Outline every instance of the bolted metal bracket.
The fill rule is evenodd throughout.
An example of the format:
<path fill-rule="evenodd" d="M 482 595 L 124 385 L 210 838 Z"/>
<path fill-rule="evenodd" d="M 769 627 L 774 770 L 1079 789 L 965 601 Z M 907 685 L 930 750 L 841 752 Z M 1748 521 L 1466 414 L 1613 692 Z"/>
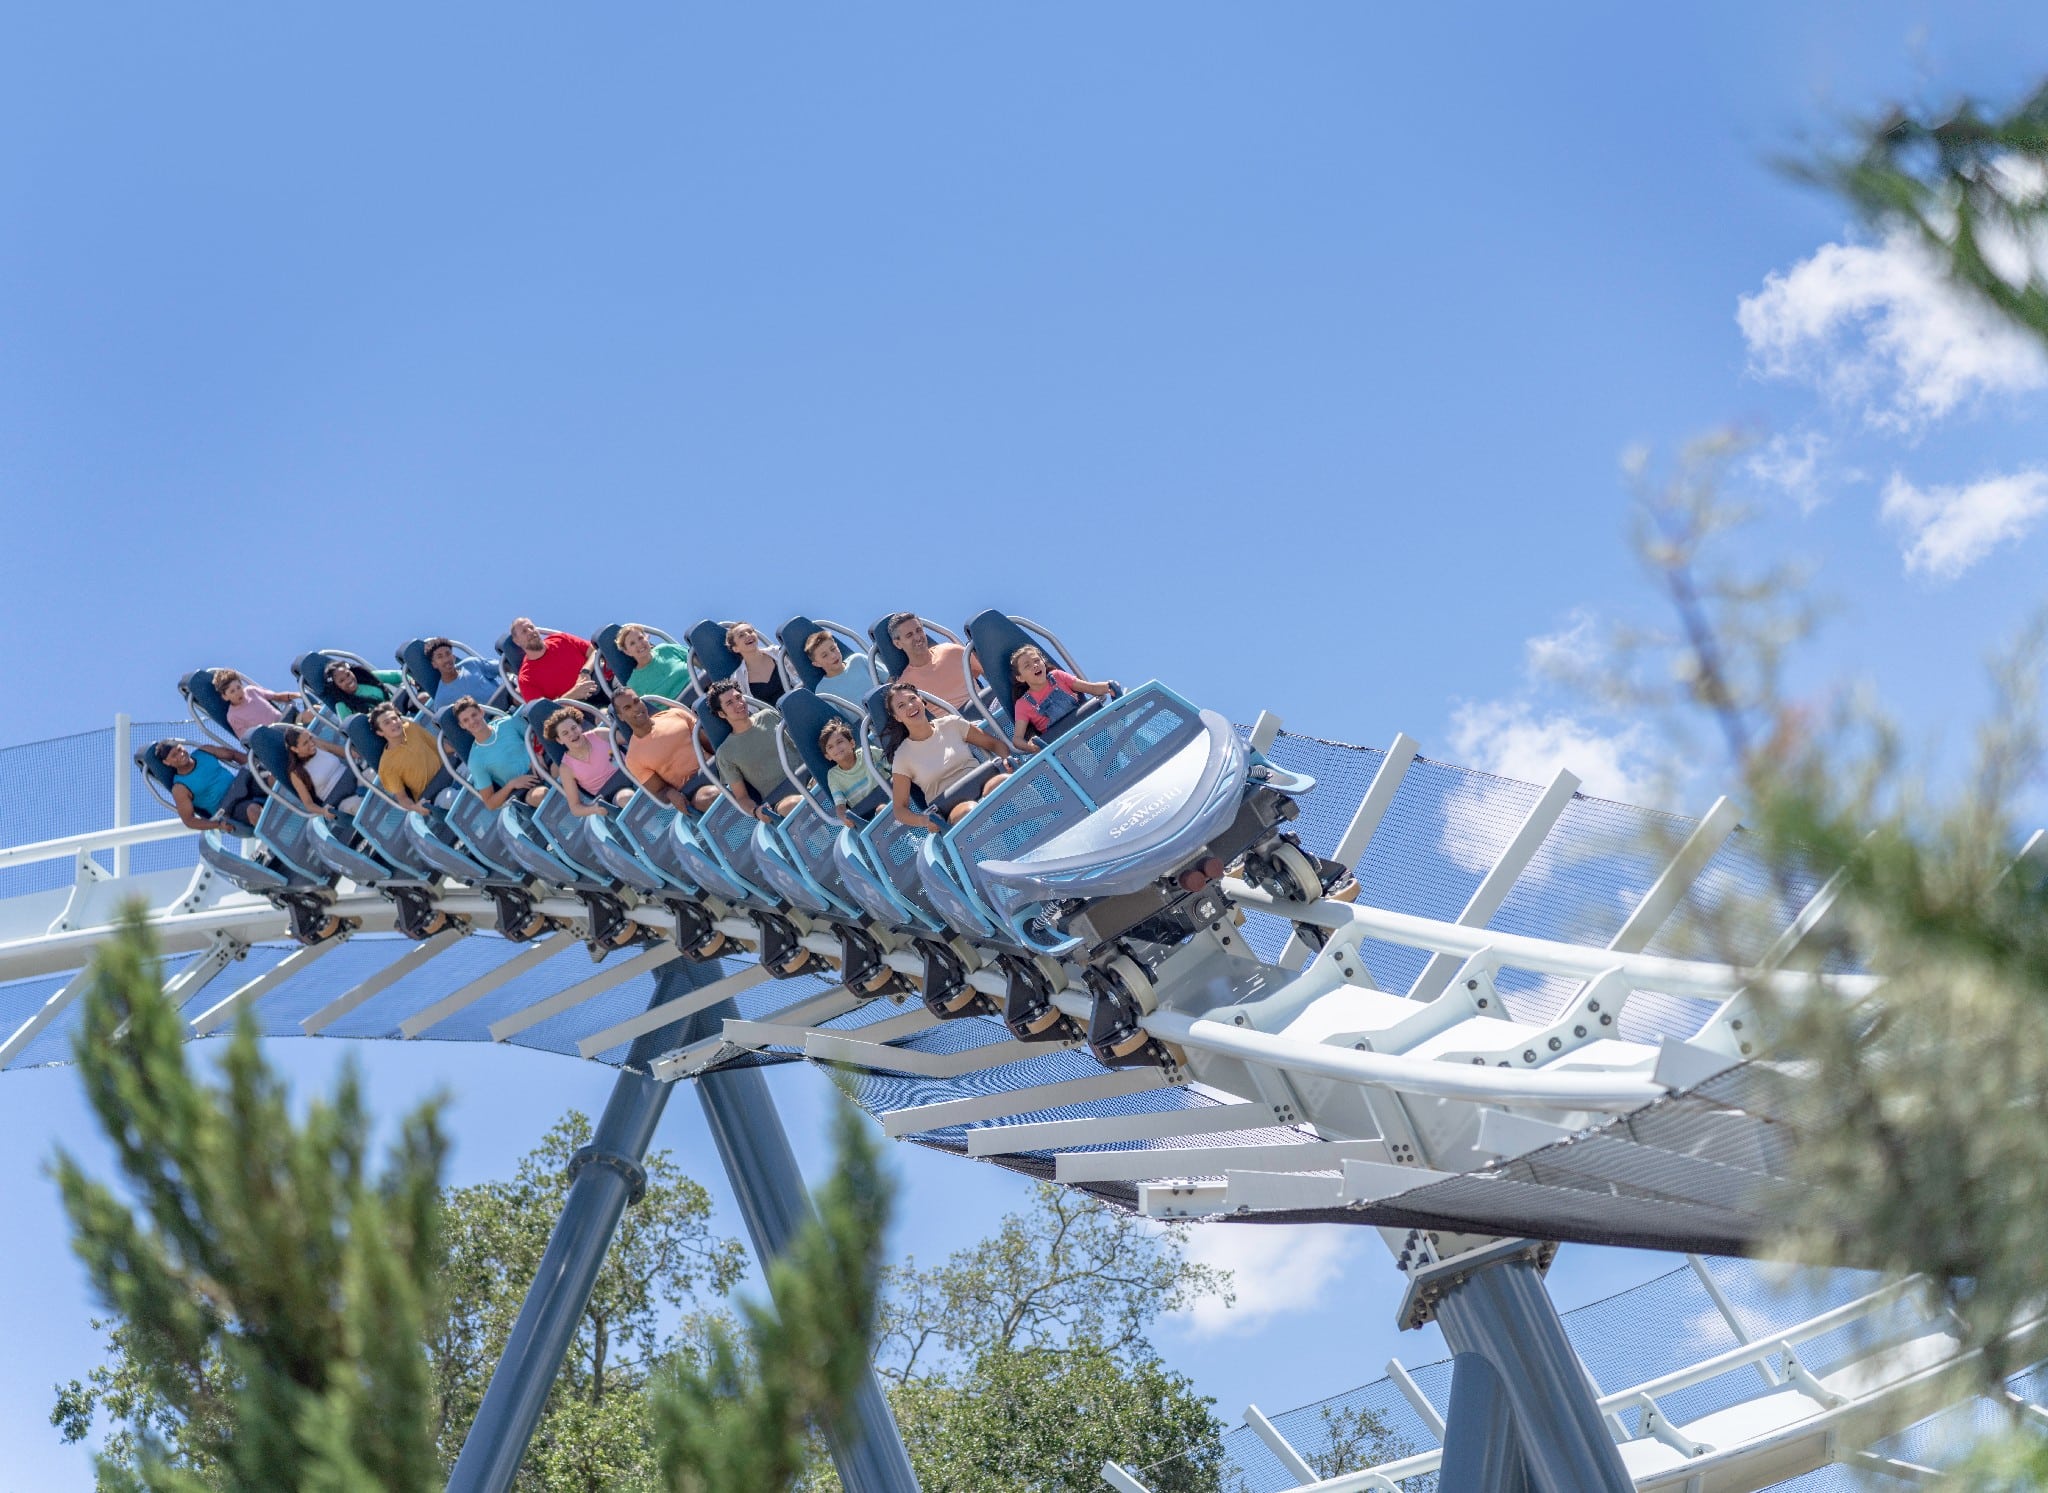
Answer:
<path fill-rule="evenodd" d="M 1470 1277 L 1487 1268 L 1518 1259 L 1528 1259 L 1540 1273 L 1546 1273 L 1558 1250 L 1557 1242 L 1511 1238 L 1424 1265 L 1411 1275 L 1408 1287 L 1397 1313 L 1396 1322 L 1403 1331 L 1417 1328 L 1434 1319 L 1437 1302 Z"/>
<path fill-rule="evenodd" d="M 571 1186 L 586 1167 L 596 1165 L 614 1172 L 626 1181 L 628 1188 L 628 1206 L 636 1205 L 644 1195 L 647 1183 L 647 1175 L 644 1167 L 625 1156 L 589 1145 L 575 1152 L 566 1168 L 566 1179 Z"/>

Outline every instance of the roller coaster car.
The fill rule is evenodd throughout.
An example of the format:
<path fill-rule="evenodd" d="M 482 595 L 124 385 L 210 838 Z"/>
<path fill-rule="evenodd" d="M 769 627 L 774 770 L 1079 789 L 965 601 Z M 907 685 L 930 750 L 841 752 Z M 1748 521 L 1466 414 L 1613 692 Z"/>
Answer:
<path fill-rule="evenodd" d="M 261 897 L 288 914 L 294 939 L 309 946 L 335 936 L 349 926 L 330 912 L 336 875 L 309 852 L 303 822 L 272 799 L 267 799 L 254 828 L 238 825 L 228 830 L 207 830 L 199 836 L 198 855 L 205 866 L 241 890 Z M 154 742 L 135 751 L 132 759 L 153 796 L 175 813 L 174 773 L 156 754 Z M 255 842 L 255 853 L 247 856 L 229 845 L 229 839 Z"/>
<path fill-rule="evenodd" d="M 312 828 L 323 858 L 359 884 L 374 887 L 395 904 L 400 932 L 413 939 L 426 938 L 446 927 L 450 919 L 432 904 L 437 881 L 443 876 L 478 886 L 489 876 L 486 868 L 434 832 L 427 817 L 405 809 L 382 788 L 377 776 L 385 745 L 366 715 L 356 714 L 343 721 L 346 755 L 363 794 L 353 817 L 354 842 L 348 844 L 317 820 Z"/>
<path fill-rule="evenodd" d="M 530 820 L 516 812 L 500 816 L 519 862 L 545 881 L 555 880 L 585 904 L 588 917 L 588 943 L 594 955 L 656 936 L 628 917 L 626 894 L 657 896 L 669 889 L 668 882 L 614 831 L 606 815 L 578 816 L 558 783 L 551 782 Z M 594 707 L 578 702 L 539 700 L 522 706 L 517 717 L 524 722 L 529 749 L 544 779 L 565 772 L 563 747 L 541 735 L 546 721 L 564 707 L 576 711 L 592 735 L 608 729 Z"/>

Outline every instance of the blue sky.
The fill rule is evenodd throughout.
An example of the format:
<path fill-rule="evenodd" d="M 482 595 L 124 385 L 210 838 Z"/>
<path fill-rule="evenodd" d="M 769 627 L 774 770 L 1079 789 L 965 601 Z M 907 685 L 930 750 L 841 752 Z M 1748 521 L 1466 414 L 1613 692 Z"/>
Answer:
<path fill-rule="evenodd" d="M 1737 482 L 1763 509 L 1755 551 L 1805 558 L 1840 608 L 1801 676 L 1873 678 L 1919 740 L 1957 731 L 1982 701 L 1978 661 L 2040 602 L 2044 359 L 1989 333 L 1903 250 L 1854 233 L 1841 210 L 1768 164 L 1884 99 L 2020 91 L 2048 61 L 2020 45 L 2039 18 L 2013 4 L 1804 4 L 1466 9 L 1125 3 L 1114 7 L 698 7 L 0 8 L 0 681 L 7 743 L 173 712 L 176 673 L 227 662 L 277 684 L 291 655 L 324 644 L 378 655 L 427 630 L 488 643 L 518 611 L 579 631 L 634 615 L 678 630 L 707 613 L 772 623 L 798 609 L 858 622 L 903 605 L 951 620 L 993 603 L 1052 623 L 1101 675 L 1162 678 L 1243 720 L 1264 707 L 1313 735 L 1380 744 L 1405 728 L 1431 753 L 1532 777 L 1562 760 L 1617 795 L 1651 782 L 1644 737 L 1530 678 L 1531 643 L 1651 607 L 1625 548 L 1620 453 L 1737 422 L 1762 443 Z M 1390 1331 L 1395 1275 L 1363 1230 L 1244 1262 L 1270 1310 L 1169 1330 L 1163 1341 L 1226 1412 L 1299 1403 L 1434 1351 Z M 83 1460 L 50 1446 L 47 1385 L 91 1362 L 86 1302 L 37 1167 L 85 1122 L 62 1072 L 0 1081 L 9 1354 L 0 1362 L 0 1485 L 83 1487 Z M 562 1106 L 600 1103 L 603 1072 L 522 1052 L 367 1052 L 378 1101 L 393 1110 L 442 1081 L 458 1093 L 459 1178 L 502 1173 Z M 975 1236 L 1019 1191 L 1011 1178 L 906 1152 L 905 1246 L 929 1256 Z M 1569 1305 L 1658 1267 L 1628 1254 L 1566 1250 L 1556 1285 Z M 817 1160 L 820 1080 L 778 1077 L 805 1158 Z M 708 1157 L 695 1107 L 680 1095 L 662 1138 L 685 1157 Z M 279 1043 L 279 1058 L 309 1082 L 330 1070 L 331 1044 Z"/>

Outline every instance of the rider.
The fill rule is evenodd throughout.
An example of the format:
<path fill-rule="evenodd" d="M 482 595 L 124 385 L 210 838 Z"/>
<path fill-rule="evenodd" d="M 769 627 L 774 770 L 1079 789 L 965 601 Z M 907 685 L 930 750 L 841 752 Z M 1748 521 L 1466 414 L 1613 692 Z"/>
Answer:
<path fill-rule="evenodd" d="M 445 637 L 432 637 L 425 640 L 423 650 L 428 664 L 436 676 L 432 689 L 431 706 L 438 711 L 467 696 L 489 697 L 497 691 L 501 683 L 501 668 L 496 662 L 474 657 L 458 657 L 452 640 Z"/>
<path fill-rule="evenodd" d="M 764 642 L 759 632 L 752 624 L 741 622 L 729 627 L 725 639 L 727 647 L 741 659 L 741 665 L 731 679 L 755 699 L 770 705 L 780 699 L 786 688 L 781 668 L 783 649 L 778 645 Z"/>
<path fill-rule="evenodd" d="M 465 765 L 471 785 L 489 810 L 500 809 L 517 794 L 528 794 L 527 803 L 537 805 L 545 789 L 532 767 L 522 719 L 510 715 L 500 718 L 494 726 L 482 705 L 473 697 L 464 697 L 455 704 L 455 723 L 471 735 L 475 743 Z"/>
<path fill-rule="evenodd" d="M 273 690 L 256 684 L 234 669 L 220 668 L 212 671 L 210 682 L 227 706 L 226 721 L 237 739 L 246 742 L 251 732 L 258 726 L 282 721 L 285 717 L 277 706 L 299 704 L 300 696 L 295 692 Z M 303 718 L 295 713 L 294 719 Z"/>
<path fill-rule="evenodd" d="M 851 727 L 843 719 L 833 719 L 820 731 L 819 748 L 829 763 L 825 786 L 842 819 L 849 827 L 858 828 L 862 822 L 851 811 L 879 790 L 864 756 L 859 753 Z"/>
<path fill-rule="evenodd" d="M 1008 773 L 993 775 L 978 786 L 963 782 L 979 764 L 970 745 L 999 756 L 1008 750 L 1000 740 L 953 713 L 931 718 L 929 704 L 914 686 L 901 680 L 890 683 L 885 696 L 888 719 L 881 744 L 891 760 L 893 810 L 897 821 L 911 827 L 943 829 L 967 817 L 982 797 L 1007 779 Z M 911 806 L 910 790 L 913 785 L 924 795 L 926 810 L 921 814 Z"/>
<path fill-rule="evenodd" d="M 370 714 L 371 726 L 386 744 L 378 764 L 379 781 L 386 793 L 406 810 L 425 815 L 433 814 L 438 796 L 456 786 L 442 761 L 434 735 L 401 713 L 396 706 L 388 703 L 376 707 Z"/>
<path fill-rule="evenodd" d="M 565 632 L 542 633 L 528 617 L 515 618 L 508 634 L 524 655 L 517 677 L 517 689 L 522 700 L 559 699 L 588 700 L 596 694 L 597 685 L 589 670 L 594 646 L 587 640 Z"/>
<path fill-rule="evenodd" d="M 576 817 L 604 816 L 607 803 L 623 807 L 634 791 L 633 779 L 619 766 L 609 730 L 585 730 L 585 716 L 573 706 L 565 706 L 550 716 L 543 727 L 542 736 L 562 748 L 561 769 L 557 779 L 572 812 Z"/>
<path fill-rule="evenodd" d="M 815 686 L 816 693 L 841 699 L 860 707 L 872 686 L 867 669 L 867 654 L 857 651 L 850 659 L 844 656 L 836 636 L 828 629 L 819 629 L 808 636 L 803 645 L 805 655 L 825 676 Z"/>
<path fill-rule="evenodd" d="M 290 725 L 285 728 L 285 740 L 290 762 L 289 785 L 305 807 L 330 821 L 339 813 L 351 813 L 360 803 L 342 749 L 301 726 Z M 339 790 L 340 796 L 329 801 Z"/>
<path fill-rule="evenodd" d="M 339 697 L 335 707 L 338 717 L 345 719 L 354 714 L 372 711 L 379 705 L 393 700 L 403 684 L 403 676 L 398 670 L 379 670 L 361 673 L 348 660 L 334 659 L 327 664 L 322 677 Z"/>
<path fill-rule="evenodd" d="M 179 741 L 161 741 L 152 748 L 155 758 L 172 771 L 171 793 L 179 820 L 186 828 L 200 831 L 232 828 L 237 818 L 252 827 L 261 815 L 262 791 L 247 764 L 244 752 L 205 743 L 194 749 Z"/>
<path fill-rule="evenodd" d="M 970 700 L 963 660 L 967 650 L 959 643 L 944 641 L 934 644 L 923 620 L 913 612 L 897 612 L 888 618 L 888 637 L 907 656 L 908 662 L 896 678 L 945 701 L 956 710 L 964 709 Z"/>
<path fill-rule="evenodd" d="M 654 713 L 637 691 L 629 687 L 614 692 L 611 712 L 631 733 L 626 752 L 626 768 L 651 794 L 676 808 L 703 812 L 717 797 L 717 785 L 703 772 L 696 739 L 698 722 L 693 713 L 679 704 Z"/>
<path fill-rule="evenodd" d="M 734 682 L 727 680 L 714 683 L 707 696 L 708 705 L 732 730 L 717 750 L 715 761 L 731 795 L 745 814 L 767 821 L 791 811 L 799 795 L 782 767 L 776 740 L 782 724 L 779 712 L 767 705 L 753 712 L 747 694 Z"/>
<path fill-rule="evenodd" d="M 1049 732 L 1054 724 L 1080 708 L 1080 696 L 1110 696 L 1116 692 L 1118 685 L 1084 680 L 1065 670 L 1053 668 L 1044 651 L 1034 644 L 1025 644 L 1012 655 L 1014 742 L 1017 747 L 1035 751 L 1028 739 Z"/>
<path fill-rule="evenodd" d="M 689 689 L 688 650 L 681 644 L 670 642 L 654 643 L 649 630 L 643 623 L 629 623 L 621 626 L 616 636 L 617 647 L 636 665 L 623 684 L 637 694 L 678 700 Z"/>

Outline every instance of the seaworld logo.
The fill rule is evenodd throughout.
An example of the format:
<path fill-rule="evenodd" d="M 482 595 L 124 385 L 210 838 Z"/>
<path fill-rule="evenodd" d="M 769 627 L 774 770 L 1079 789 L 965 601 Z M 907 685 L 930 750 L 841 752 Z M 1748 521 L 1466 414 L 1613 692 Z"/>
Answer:
<path fill-rule="evenodd" d="M 1108 839 L 1113 841 L 1145 825 L 1171 807 L 1173 795 L 1170 791 L 1159 791 L 1141 802 L 1137 794 L 1127 795 L 1114 805 L 1112 811 L 1120 821 L 1107 831 Z"/>

